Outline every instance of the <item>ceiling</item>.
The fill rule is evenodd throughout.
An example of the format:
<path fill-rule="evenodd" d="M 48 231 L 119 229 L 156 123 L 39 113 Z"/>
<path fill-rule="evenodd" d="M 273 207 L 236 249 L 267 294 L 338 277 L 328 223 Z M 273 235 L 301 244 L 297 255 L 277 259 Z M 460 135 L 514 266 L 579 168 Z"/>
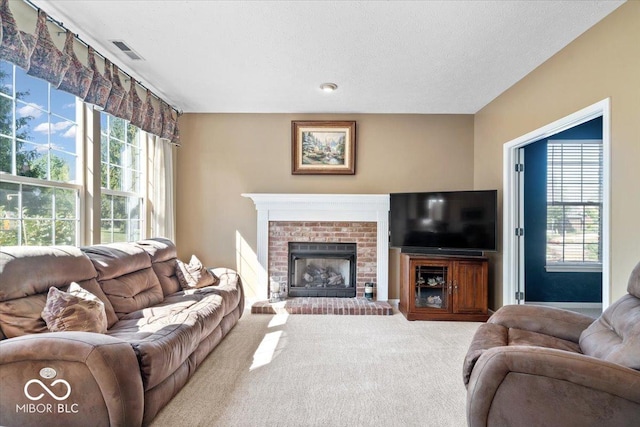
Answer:
<path fill-rule="evenodd" d="M 94 0 L 54 1 L 34 0 L 35 4 L 138 80 L 176 107 L 186 112 L 347 113 L 448 113 L 473 114 L 622 4 L 622 1 L 254 1 L 212 1 Z M 132 60 L 112 45 L 111 40 L 122 40 L 144 60 Z M 340 87 L 334 93 L 325 93 L 318 87 L 325 82 L 334 82 Z"/>

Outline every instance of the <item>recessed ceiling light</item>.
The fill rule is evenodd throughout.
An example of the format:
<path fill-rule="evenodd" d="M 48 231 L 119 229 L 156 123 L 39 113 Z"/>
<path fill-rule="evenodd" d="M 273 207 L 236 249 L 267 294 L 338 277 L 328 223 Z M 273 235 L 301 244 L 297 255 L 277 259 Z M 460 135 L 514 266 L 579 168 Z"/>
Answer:
<path fill-rule="evenodd" d="M 326 92 L 332 92 L 336 90 L 337 90 L 338 87 L 337 84 L 333 83 L 324 83 L 320 85 L 320 87 L 321 89 Z"/>

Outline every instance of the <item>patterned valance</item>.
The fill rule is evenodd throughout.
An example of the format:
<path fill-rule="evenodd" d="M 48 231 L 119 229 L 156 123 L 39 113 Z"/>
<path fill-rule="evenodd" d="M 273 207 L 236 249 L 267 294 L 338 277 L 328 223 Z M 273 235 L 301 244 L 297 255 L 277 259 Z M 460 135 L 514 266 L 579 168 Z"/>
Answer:
<path fill-rule="evenodd" d="M 130 76 L 128 90 L 122 84 L 120 76 L 123 72 L 107 58 L 101 55 L 104 59 L 103 74 L 96 65 L 96 51 L 41 10 L 33 10 L 37 15 L 37 23 L 33 34 L 20 30 L 11 11 L 9 0 L 0 0 L 0 58 L 21 67 L 30 75 L 44 79 L 60 90 L 70 93 L 101 110 L 128 121 L 147 132 L 154 134 L 179 146 L 178 111 L 172 107 Z M 66 40 L 62 51 L 53 43 L 47 24 L 48 18 L 66 32 Z M 75 50 L 77 45 L 87 47 L 87 66 L 79 60 Z M 144 102 L 139 95 L 139 90 L 146 94 Z"/>

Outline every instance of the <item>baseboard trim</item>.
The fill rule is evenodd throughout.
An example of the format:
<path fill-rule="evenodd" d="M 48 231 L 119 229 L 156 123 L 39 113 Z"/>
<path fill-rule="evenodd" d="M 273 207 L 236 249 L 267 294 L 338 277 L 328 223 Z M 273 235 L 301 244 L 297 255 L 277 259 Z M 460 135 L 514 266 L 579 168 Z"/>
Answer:
<path fill-rule="evenodd" d="M 525 304 L 538 305 L 549 306 L 561 308 L 578 309 L 602 309 L 602 303 L 578 302 L 542 302 L 526 301 Z"/>

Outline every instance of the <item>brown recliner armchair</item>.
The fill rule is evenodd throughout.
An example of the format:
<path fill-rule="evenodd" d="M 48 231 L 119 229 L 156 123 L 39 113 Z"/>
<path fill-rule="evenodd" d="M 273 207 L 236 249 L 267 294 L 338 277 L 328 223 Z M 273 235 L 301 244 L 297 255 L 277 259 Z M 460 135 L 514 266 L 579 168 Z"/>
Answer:
<path fill-rule="evenodd" d="M 598 426 L 640 426 L 640 262 L 631 273 L 626 295 L 615 302 L 596 320 L 580 314 L 549 307 L 518 305 L 503 306 L 486 323 L 480 326 L 473 339 L 464 362 L 463 377 L 467 392 L 467 419 L 469 427 L 490 426 Z"/>

